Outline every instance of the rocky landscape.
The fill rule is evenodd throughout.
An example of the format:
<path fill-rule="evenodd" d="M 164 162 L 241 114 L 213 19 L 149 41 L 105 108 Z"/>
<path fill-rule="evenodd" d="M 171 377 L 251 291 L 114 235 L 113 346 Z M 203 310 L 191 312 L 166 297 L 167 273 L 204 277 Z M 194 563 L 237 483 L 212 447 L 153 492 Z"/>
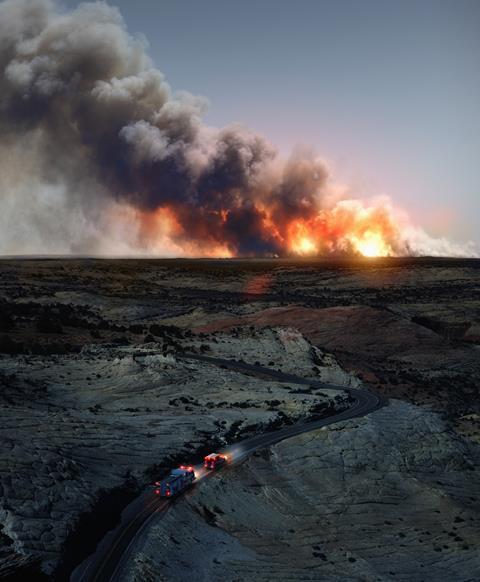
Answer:
<path fill-rule="evenodd" d="M 480 537 L 478 492 L 480 487 L 479 460 L 462 440 L 452 436 L 437 416 L 419 411 L 412 405 L 395 401 L 390 406 L 363 419 L 290 439 L 254 456 L 237 468 L 233 468 L 185 498 L 153 525 L 124 576 L 124 580 L 191 580 L 192 563 L 199 569 L 198 580 L 333 580 L 427 580 L 444 581 L 477 579 L 480 571 Z"/>
<path fill-rule="evenodd" d="M 195 462 L 207 450 L 299 421 L 330 414 L 349 406 L 348 395 L 283 383 L 182 358 L 188 352 L 246 362 L 352 388 L 363 386 L 389 398 L 390 405 L 364 418 L 344 422 L 278 443 L 196 487 L 150 526 L 136 545 L 123 574 L 124 580 L 186 580 L 194 569 L 198 580 L 476 580 L 480 578 L 480 400 L 480 261 L 447 259 L 196 261 L 34 259 L 0 261 L 0 492 L 0 579 L 67 580 L 72 569 L 95 549 L 96 542 L 117 522 L 122 508 L 148 484 L 180 461 Z"/>

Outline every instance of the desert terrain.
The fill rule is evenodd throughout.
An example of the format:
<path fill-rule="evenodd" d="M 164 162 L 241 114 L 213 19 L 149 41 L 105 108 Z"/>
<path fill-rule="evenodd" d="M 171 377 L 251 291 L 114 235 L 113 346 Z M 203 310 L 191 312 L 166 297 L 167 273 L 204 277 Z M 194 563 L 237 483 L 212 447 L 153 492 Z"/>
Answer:
<path fill-rule="evenodd" d="M 298 386 L 181 357 L 190 353 L 249 363 L 353 389 L 362 387 L 388 398 L 389 405 L 364 417 L 338 423 L 276 444 L 219 473 L 177 500 L 166 514 L 157 516 L 136 542 L 119 574 L 125 581 L 186 580 L 211 580 L 404 580 L 472 581 L 480 579 L 480 261 L 472 259 L 179 260 L 32 259 L 0 260 L 0 580 L 66 580 L 118 521 L 123 508 L 151 483 L 179 463 L 196 463 L 208 452 L 251 436 L 340 411 L 349 406 L 349 394 Z"/>

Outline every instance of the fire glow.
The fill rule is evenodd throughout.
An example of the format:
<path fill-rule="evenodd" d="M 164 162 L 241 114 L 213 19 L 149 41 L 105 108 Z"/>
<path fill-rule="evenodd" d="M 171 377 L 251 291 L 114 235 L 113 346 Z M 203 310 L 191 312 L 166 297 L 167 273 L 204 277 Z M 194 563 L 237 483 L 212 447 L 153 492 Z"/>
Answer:
<path fill-rule="evenodd" d="M 275 251 L 270 256 L 291 256 L 308 257 L 332 255 L 375 257 L 395 256 L 401 252 L 396 241 L 401 240 L 401 221 L 388 205 L 379 203 L 371 206 L 364 206 L 358 201 L 349 201 L 338 202 L 332 209 L 319 211 L 311 217 L 304 218 L 286 219 L 280 223 L 276 223 L 269 210 L 263 207 L 262 236 L 274 242 Z M 144 246 L 158 252 L 167 249 L 169 253 L 185 256 L 228 258 L 239 256 L 238 250 L 227 237 L 224 241 L 221 237 L 230 215 L 230 209 L 223 209 L 214 217 L 218 227 L 210 232 L 203 232 L 200 240 L 194 241 L 176 216 L 174 207 L 160 209 L 150 212 L 136 213 L 140 226 L 140 238 Z"/>
<path fill-rule="evenodd" d="M 296 150 L 285 159 L 266 138 L 235 123 L 218 129 L 204 123 L 205 99 L 184 92 L 174 93 L 148 55 L 143 44 L 129 34 L 118 10 L 103 2 L 82 2 L 71 12 L 48 0 L 37 0 L 33 11 L 31 0 L 0 1 L 0 63 L 2 70 L 0 77 L 0 190 L 5 200 L 0 217 L 0 230 L 6 254 L 56 252 L 129 256 L 208 257 L 364 256 L 368 257 L 412 255 L 475 256 L 474 244 L 457 245 L 444 238 L 433 238 L 407 220 L 387 199 L 360 200 L 335 182 L 327 163 L 308 148 Z M 16 142 L 26 147 L 11 148 Z"/>
<path fill-rule="evenodd" d="M 311 218 L 304 220 L 294 220 L 286 226 L 287 236 L 285 242 L 285 254 L 289 255 L 308 256 L 335 254 L 344 254 L 371 257 L 379 257 L 392 256 L 396 254 L 391 244 L 400 237 L 401 226 L 394 216 L 393 211 L 386 206 L 379 206 L 366 207 L 357 201 L 345 201 L 338 203 L 332 210 L 323 210 Z"/>

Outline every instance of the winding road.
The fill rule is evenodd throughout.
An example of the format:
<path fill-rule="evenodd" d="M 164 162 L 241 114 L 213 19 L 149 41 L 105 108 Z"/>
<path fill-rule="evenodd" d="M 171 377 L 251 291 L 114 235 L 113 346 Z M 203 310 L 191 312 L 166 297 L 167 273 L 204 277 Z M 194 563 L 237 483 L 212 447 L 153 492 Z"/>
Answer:
<path fill-rule="evenodd" d="M 197 360 L 221 367 L 278 381 L 311 386 L 317 388 L 347 392 L 351 397 L 350 406 L 341 412 L 321 419 L 293 425 L 244 440 L 232 446 L 236 449 L 241 445 L 242 453 L 234 459 L 239 460 L 260 449 L 277 443 L 288 438 L 345 420 L 364 416 L 387 405 L 387 399 L 363 389 L 347 388 L 343 386 L 314 381 L 264 367 L 241 362 L 194 354 L 177 355 L 178 360 Z M 70 578 L 70 582 L 111 582 L 120 579 L 131 548 L 140 535 L 159 513 L 168 511 L 175 501 L 156 497 L 152 492 L 147 491 L 134 500 L 122 513 L 120 524 L 113 530 L 107 533 L 97 547 L 95 552 L 75 569 Z M 215 473 L 209 473 L 206 478 L 213 478 Z M 228 453 L 229 447 L 223 450 Z"/>

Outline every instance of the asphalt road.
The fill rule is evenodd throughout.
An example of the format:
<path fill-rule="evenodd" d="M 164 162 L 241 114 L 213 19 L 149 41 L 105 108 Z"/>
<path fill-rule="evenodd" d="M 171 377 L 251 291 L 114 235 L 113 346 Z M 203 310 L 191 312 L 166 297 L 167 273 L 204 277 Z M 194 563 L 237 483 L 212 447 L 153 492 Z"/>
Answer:
<path fill-rule="evenodd" d="M 240 460 L 257 450 L 274 444 L 291 437 L 342 421 L 366 415 L 388 404 L 386 399 L 363 389 L 352 389 L 337 385 L 314 381 L 268 368 L 230 360 L 199 355 L 188 354 L 177 356 L 178 359 L 203 361 L 218 366 L 278 381 L 311 386 L 317 388 L 347 392 L 351 397 L 349 408 L 337 414 L 310 422 L 300 423 L 250 438 L 235 444 L 235 450 L 241 444 L 241 452 L 234 460 Z M 94 554 L 77 567 L 70 577 L 70 582 L 111 582 L 119 579 L 131 547 L 152 520 L 168 510 L 176 500 L 167 500 L 156 496 L 151 492 L 145 492 L 130 504 L 122 514 L 120 524 L 101 540 Z M 210 473 L 206 478 L 213 478 L 215 473 Z"/>

